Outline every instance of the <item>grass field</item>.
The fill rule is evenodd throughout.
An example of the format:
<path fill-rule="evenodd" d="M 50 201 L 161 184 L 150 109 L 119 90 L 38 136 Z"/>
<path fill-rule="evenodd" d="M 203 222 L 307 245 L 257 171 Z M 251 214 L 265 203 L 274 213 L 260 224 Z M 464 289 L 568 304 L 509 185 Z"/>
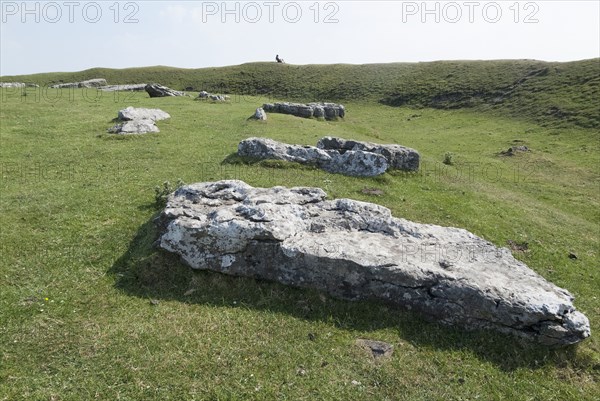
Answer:
<path fill-rule="evenodd" d="M 592 104 L 573 121 L 555 116 L 543 122 L 534 111 L 530 117 L 505 111 L 526 103 L 524 95 L 503 110 L 486 105 L 458 108 L 436 108 L 407 104 L 392 108 L 375 98 L 363 101 L 347 96 L 347 118 L 333 123 L 271 114 L 265 123 L 245 120 L 269 97 L 233 96 L 229 104 L 197 102 L 188 97 L 151 99 L 145 94 L 98 93 L 94 90 L 50 91 L 30 87 L 24 97 L 20 90 L 6 89 L 0 91 L 0 210 L 0 400 L 548 400 L 595 400 L 600 392 L 600 343 L 596 334 L 600 323 L 600 241 L 600 133 L 580 121 L 598 121 Z M 188 183 L 224 179 L 241 179 L 254 186 L 319 186 L 332 197 L 346 197 L 383 204 L 396 216 L 420 222 L 462 227 L 503 247 L 510 241 L 528 244 L 528 250 L 512 253 L 546 278 L 576 295 L 575 306 L 590 318 L 593 336 L 576 347 L 549 349 L 494 333 L 439 326 L 407 311 L 376 303 L 334 300 L 316 292 L 288 288 L 272 283 L 192 271 L 172 256 L 151 247 L 157 235 L 151 220 L 161 211 L 154 198 L 154 186 L 180 179 Z M 387 143 L 399 143 L 421 151 L 422 169 L 413 174 L 394 172 L 375 178 L 344 177 L 289 163 L 269 162 L 246 164 L 232 156 L 241 138 L 263 136 L 292 143 L 312 144 L 325 135 Z M 120 138 L 106 133 L 119 109 L 129 106 L 161 108 L 173 117 L 158 123 L 161 133 Z M 374 361 L 353 343 L 360 337 L 389 342 L 396 347 L 390 360 Z M 510 158 L 497 154 L 515 144 L 528 146 L 532 150 Z M 587 98 L 597 105 L 597 76 L 593 72 Z M 365 187 L 382 189 L 382 196 L 364 194 Z M 453 165 L 442 164 L 446 152 L 452 152 Z M 551 97 L 551 89 L 540 95 L 542 103 Z M 582 87 L 562 90 L 584 93 Z"/>
<path fill-rule="evenodd" d="M 317 101 L 342 101 L 379 102 L 390 105 L 407 105 L 442 109 L 471 108 L 496 112 L 506 116 L 531 119 L 544 126 L 576 126 L 600 129 L 600 58 L 564 63 L 530 60 L 450 61 L 356 65 L 339 64 L 333 65 L 300 65 L 269 63 L 248 63 L 236 66 L 194 69 L 185 69 L 161 66 L 123 69 L 95 68 L 79 72 L 37 74 L 33 75 L 0 77 L 0 81 L 27 82 L 44 86 L 56 83 L 71 82 L 102 77 L 111 83 L 144 83 L 157 82 L 179 90 L 189 88 L 197 91 L 206 90 L 212 93 L 228 93 L 249 95 L 268 95 L 288 100 Z"/>

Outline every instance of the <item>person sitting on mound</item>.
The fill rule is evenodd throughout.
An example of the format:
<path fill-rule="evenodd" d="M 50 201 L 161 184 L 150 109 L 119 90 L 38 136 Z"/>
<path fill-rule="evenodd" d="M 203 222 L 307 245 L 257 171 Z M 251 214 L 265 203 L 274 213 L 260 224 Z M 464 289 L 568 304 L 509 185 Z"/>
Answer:
<path fill-rule="evenodd" d="M 278 56 L 280 55 L 276 55 L 276 59 L 277 63 L 284 63 L 284 60 L 283 59 Z"/>

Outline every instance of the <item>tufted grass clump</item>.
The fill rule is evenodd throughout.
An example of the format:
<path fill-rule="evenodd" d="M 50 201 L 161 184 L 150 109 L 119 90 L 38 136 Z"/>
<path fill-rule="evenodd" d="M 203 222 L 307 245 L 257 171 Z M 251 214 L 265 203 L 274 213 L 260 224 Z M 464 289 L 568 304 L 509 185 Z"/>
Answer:
<path fill-rule="evenodd" d="M 163 207 L 166 203 L 169 195 L 186 184 L 183 180 L 179 179 L 174 186 L 168 181 L 164 181 L 161 186 L 154 186 L 155 196 L 155 204 L 160 207 Z"/>
<path fill-rule="evenodd" d="M 454 164 L 453 157 L 454 156 L 452 152 L 445 152 L 443 160 L 443 164 L 448 165 L 452 165 Z"/>

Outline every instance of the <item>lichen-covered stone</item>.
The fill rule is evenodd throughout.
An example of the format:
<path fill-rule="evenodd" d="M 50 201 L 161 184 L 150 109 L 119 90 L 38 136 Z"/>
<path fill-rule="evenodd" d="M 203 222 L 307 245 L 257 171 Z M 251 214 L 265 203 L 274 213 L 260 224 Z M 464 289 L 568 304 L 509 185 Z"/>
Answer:
<path fill-rule="evenodd" d="M 262 108 L 267 112 L 276 113 L 287 114 L 305 118 L 315 117 L 316 118 L 323 118 L 327 120 L 334 120 L 338 118 L 344 118 L 345 114 L 345 108 L 342 104 L 328 103 L 311 103 L 305 104 L 285 102 L 279 103 L 270 103 L 264 104 Z"/>
<path fill-rule="evenodd" d="M 102 78 L 95 78 L 97 79 L 92 79 L 78 82 L 64 83 L 52 85 L 51 88 L 61 88 L 59 89 L 66 88 L 98 88 L 103 86 L 107 86 L 107 81 Z"/>
<path fill-rule="evenodd" d="M 140 134 L 151 133 L 155 133 L 159 132 L 159 130 L 152 120 L 133 120 L 119 123 L 114 126 L 107 131 L 110 133 L 125 135 Z"/>
<path fill-rule="evenodd" d="M 313 146 L 303 145 L 292 145 L 279 142 L 266 138 L 249 138 L 240 142 L 238 146 L 238 155 L 245 157 L 250 157 L 258 159 L 275 159 L 314 165 L 328 172 L 354 176 L 376 176 L 384 173 L 388 167 L 387 160 L 381 155 L 369 152 L 359 151 L 349 151 L 341 153 L 334 150 L 323 150 Z"/>
<path fill-rule="evenodd" d="M 185 96 L 185 93 L 178 91 L 172 89 L 165 86 L 154 83 L 146 85 L 144 89 L 148 93 L 151 98 L 158 97 L 166 97 Z"/>
<path fill-rule="evenodd" d="M 123 109 L 118 112 L 118 119 L 123 121 L 140 120 L 145 120 L 158 121 L 167 119 L 171 118 L 169 114 L 159 109 L 141 108 L 135 108 L 131 106 Z"/>
<path fill-rule="evenodd" d="M 154 124 L 158 121 L 170 118 L 169 114 L 159 109 L 135 108 L 130 106 L 119 111 L 117 118 L 120 122 L 107 130 L 111 133 L 126 135 L 152 133 L 160 132 L 158 127 Z"/>
<path fill-rule="evenodd" d="M 346 140 L 341 138 L 331 137 L 324 137 L 317 142 L 317 147 L 326 150 L 336 150 L 341 152 L 350 151 L 355 151 L 359 150 L 379 154 L 385 157 L 389 164 L 390 168 L 408 171 L 418 171 L 420 162 L 420 155 L 416 150 L 396 144 L 380 144 L 351 140 Z"/>
<path fill-rule="evenodd" d="M 404 219 L 392 217 L 389 209 L 379 205 L 347 199 L 326 200 L 326 193 L 318 188 L 254 188 L 240 181 L 220 181 L 189 185 L 179 189 L 169 197 L 167 205 L 157 221 L 161 233 L 156 245 L 165 250 L 177 254 L 194 269 L 206 269 L 233 275 L 266 279 L 293 286 L 322 290 L 334 296 L 350 300 L 377 299 L 414 309 L 445 323 L 471 328 L 486 328 L 538 341 L 548 345 L 565 345 L 579 342 L 590 335 L 589 320 L 573 306 L 573 297 L 569 292 L 550 283 L 513 257 L 508 249 L 500 248 L 463 229 L 416 223 Z"/>

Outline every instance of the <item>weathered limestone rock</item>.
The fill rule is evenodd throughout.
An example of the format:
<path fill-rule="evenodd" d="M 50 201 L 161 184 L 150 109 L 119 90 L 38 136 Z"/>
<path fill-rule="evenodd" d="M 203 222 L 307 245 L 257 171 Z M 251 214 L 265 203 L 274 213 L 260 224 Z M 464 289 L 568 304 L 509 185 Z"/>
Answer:
<path fill-rule="evenodd" d="M 383 155 L 387 160 L 390 168 L 411 171 L 417 171 L 419 168 L 420 155 L 416 150 L 396 144 L 379 144 L 367 142 L 356 141 L 333 137 L 324 137 L 317 142 L 317 147 L 326 150 L 337 150 L 341 152 L 362 150 L 362 151 L 374 153 Z"/>
<path fill-rule="evenodd" d="M 125 134 L 143 134 L 151 132 L 160 132 L 154 122 L 170 118 L 169 114 L 159 109 L 135 108 L 130 106 L 124 109 L 123 109 L 118 112 L 118 120 L 123 121 L 107 130 L 112 133 L 127 135 Z"/>
<path fill-rule="evenodd" d="M 108 85 L 106 79 L 100 78 L 97 79 L 92 79 L 80 82 L 79 83 L 79 87 L 82 88 L 95 88 Z"/>
<path fill-rule="evenodd" d="M 530 151 L 530 149 L 526 146 L 512 146 L 506 150 L 499 153 L 499 155 L 506 156 L 514 156 L 519 153 L 531 152 Z"/>
<path fill-rule="evenodd" d="M 57 84 L 51 85 L 50 88 L 57 89 L 73 88 L 77 88 L 79 87 L 79 83 L 77 82 L 70 82 L 72 83 L 67 83 Z"/>
<path fill-rule="evenodd" d="M 211 94 L 205 91 L 201 91 L 196 99 L 197 100 L 211 100 L 215 102 L 224 102 L 229 100 L 231 98 L 227 95 L 215 94 Z"/>
<path fill-rule="evenodd" d="M 146 86 L 146 84 L 142 83 L 144 84 L 130 84 L 116 85 L 112 85 L 102 86 L 97 89 L 108 92 L 123 91 L 144 91 Z"/>
<path fill-rule="evenodd" d="M 550 283 L 513 257 L 508 249 L 499 248 L 463 229 L 416 223 L 404 219 L 392 217 L 389 209 L 378 205 L 347 199 L 326 200 L 326 193 L 318 188 L 254 188 L 240 181 L 221 181 L 184 186 L 170 195 L 166 207 L 156 222 L 161 233 L 156 246 L 179 255 L 193 269 L 206 269 L 233 275 L 266 279 L 293 286 L 317 289 L 348 300 L 379 299 L 419 311 L 444 323 L 467 327 L 492 329 L 530 339 L 549 345 L 565 345 L 579 342 L 590 335 L 589 320 L 572 305 L 573 297 L 569 292 Z"/>
<path fill-rule="evenodd" d="M 381 175 L 387 170 L 389 166 L 387 160 L 382 156 L 374 153 L 361 151 L 349 151 L 342 153 L 335 151 L 326 150 L 327 154 L 331 157 L 331 161 L 322 165 L 321 168 L 331 173 L 342 174 L 352 176 L 360 176 L 367 177 Z"/>
<path fill-rule="evenodd" d="M 118 119 L 123 121 L 138 120 L 150 120 L 153 122 L 171 118 L 169 114 L 159 109 L 139 108 L 135 108 L 130 106 L 124 109 L 123 109 L 118 112 Z"/>
<path fill-rule="evenodd" d="M 349 151 L 342 153 L 335 150 L 323 150 L 309 145 L 291 145 L 264 138 L 249 138 L 240 142 L 238 146 L 238 155 L 245 157 L 250 157 L 258 159 L 275 159 L 314 165 L 328 172 L 356 176 L 374 176 L 382 174 L 387 170 L 388 166 L 387 160 L 381 155 L 369 152 L 357 151 Z"/>
<path fill-rule="evenodd" d="M 251 119 L 253 119 L 261 121 L 265 121 L 267 120 L 267 116 L 265 111 L 261 108 L 257 108 L 255 112 L 250 118 Z"/>
<path fill-rule="evenodd" d="M 96 79 L 92 79 L 79 82 L 75 82 L 58 84 L 52 85 L 51 88 L 98 88 L 107 85 L 107 81 L 101 77 Z"/>
<path fill-rule="evenodd" d="M 164 86 L 154 83 L 150 84 L 147 84 L 144 89 L 148 93 L 151 98 L 157 97 L 180 96 L 185 96 L 184 92 L 180 92 Z"/>
<path fill-rule="evenodd" d="M 355 343 L 357 346 L 366 350 L 371 354 L 374 359 L 390 358 L 392 356 L 394 349 L 394 345 L 381 341 L 372 340 L 366 339 L 357 339 Z"/>
<path fill-rule="evenodd" d="M 146 120 L 135 120 L 127 121 L 118 124 L 109 129 L 108 132 L 118 134 L 126 135 L 139 134 L 143 134 L 153 132 L 159 132 L 158 127 L 154 123 L 154 121 L 145 119 Z"/>
<path fill-rule="evenodd" d="M 304 104 L 284 102 L 282 103 L 264 104 L 262 108 L 267 112 L 287 114 L 305 118 L 315 117 L 316 118 L 324 118 L 327 120 L 334 120 L 339 117 L 343 118 L 345 115 L 345 108 L 342 104 L 328 103 L 312 103 Z"/>
<path fill-rule="evenodd" d="M 22 88 L 26 87 L 26 85 L 25 83 L 13 82 L 0 82 L 0 88 Z"/>
<path fill-rule="evenodd" d="M 0 82 L 0 88 L 26 88 L 24 87 L 31 88 L 39 88 L 39 85 L 32 83 L 11 82 Z"/>
<path fill-rule="evenodd" d="M 330 156 L 324 151 L 312 146 L 304 145 L 291 145 L 265 138 L 259 138 L 253 137 L 241 141 L 238 146 L 238 155 L 245 157 L 250 157 L 260 159 L 271 159 L 282 160 L 301 163 L 311 163 L 315 164 L 320 161 L 326 161 L 330 160 Z"/>
<path fill-rule="evenodd" d="M 238 155 L 262 159 L 277 159 L 315 165 L 329 172 L 357 176 L 374 176 L 384 173 L 388 167 L 410 171 L 418 171 L 420 155 L 416 150 L 398 145 L 392 144 L 386 145 L 364 142 L 347 140 L 331 137 L 325 137 L 318 141 L 317 147 L 302 145 L 291 145 L 264 138 L 249 138 L 241 142 L 238 146 Z"/>

